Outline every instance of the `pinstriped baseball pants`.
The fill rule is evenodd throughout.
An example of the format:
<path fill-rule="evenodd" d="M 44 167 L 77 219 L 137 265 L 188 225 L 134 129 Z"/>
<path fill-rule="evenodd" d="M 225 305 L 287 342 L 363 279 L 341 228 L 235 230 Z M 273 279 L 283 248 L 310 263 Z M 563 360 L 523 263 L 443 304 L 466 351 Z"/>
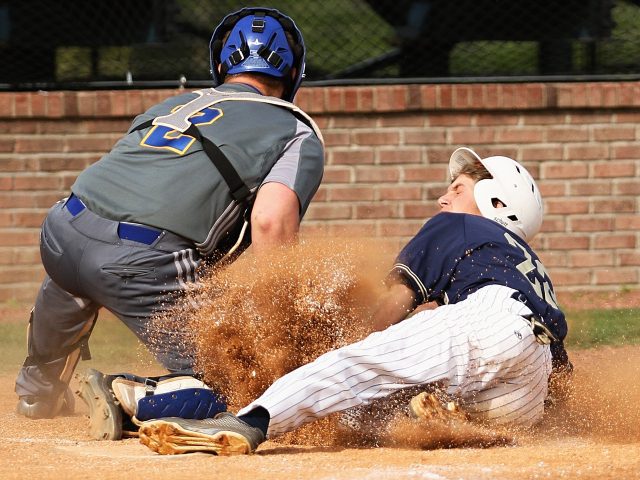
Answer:
<path fill-rule="evenodd" d="M 278 379 L 262 396 L 240 411 L 240 415 L 259 405 L 268 410 L 271 418 L 268 433 L 272 437 L 292 430 L 303 424 L 352 407 L 367 404 L 404 388 L 438 382 L 446 387 L 448 393 L 460 399 L 463 408 L 473 419 L 527 425 L 535 423 L 542 417 L 551 365 L 550 347 L 537 343 L 529 323 L 521 316 L 532 313 L 525 305 L 511 298 L 514 289 L 493 285 L 482 288 L 459 303 L 421 312 L 381 332 L 374 333 L 361 341 L 327 353 L 310 363 Z"/>

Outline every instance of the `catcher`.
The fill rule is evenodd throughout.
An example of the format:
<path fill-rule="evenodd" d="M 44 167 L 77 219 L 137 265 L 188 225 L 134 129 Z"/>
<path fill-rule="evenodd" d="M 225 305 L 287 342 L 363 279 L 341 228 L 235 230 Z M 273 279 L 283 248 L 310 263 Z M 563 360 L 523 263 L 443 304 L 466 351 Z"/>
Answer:
<path fill-rule="evenodd" d="M 206 451 L 224 455 L 251 453 L 265 440 L 332 413 L 367 405 L 405 389 L 421 388 L 425 391 L 411 399 L 410 410 L 418 418 L 429 417 L 436 408 L 444 412 L 462 412 L 469 420 L 505 424 L 532 425 L 542 418 L 552 370 L 558 374 L 572 371 L 563 343 L 568 330 L 563 313 L 558 307 L 551 282 L 543 265 L 527 243 L 540 229 L 544 206 L 536 183 L 524 167 L 510 158 L 499 156 L 482 158 L 469 148 L 460 148 L 452 154 L 449 164 L 452 183 L 438 201 L 442 212 L 429 220 L 400 253 L 390 275 L 390 289 L 372 319 L 377 331 L 359 342 L 329 352 L 277 380 L 257 400 L 239 411 L 238 417 L 226 411 L 204 421 L 168 418 L 145 422 L 140 429 L 141 442 L 160 454 Z M 440 306 L 410 315 L 419 305 L 435 300 Z M 440 395 L 426 393 L 434 383 L 441 387 Z"/>
<path fill-rule="evenodd" d="M 41 254 L 46 273 L 28 324 L 28 356 L 16 379 L 17 413 L 33 419 L 50 418 L 73 409 L 73 396 L 68 386 L 79 358 L 89 359 L 88 340 L 102 306 L 122 320 L 145 345 L 151 346 L 150 318 L 171 309 L 182 292 L 198 281 L 200 265 L 235 259 L 251 242 L 256 255 L 273 246 L 294 241 L 301 220 L 323 176 L 324 150 L 321 133 L 312 119 L 292 103 L 304 75 L 306 52 L 303 37 L 293 20 L 272 8 L 245 8 L 226 16 L 213 32 L 209 47 L 214 87 L 168 98 L 135 118 L 129 130 L 105 156 L 81 173 L 72 186 L 69 196 L 52 206 L 41 229 Z M 91 370 L 82 383 L 81 397 L 88 403 L 94 417 L 106 416 L 91 429 L 94 438 L 115 439 L 121 435 L 110 390 L 113 379 Z M 153 353 L 167 370 L 178 376 L 193 376 L 193 358 L 179 331 L 153 332 Z M 208 395 L 207 411 L 196 416 L 208 416 L 223 408 L 215 395 Z M 173 375 L 152 379 L 128 378 L 122 374 L 122 379 L 155 387 Z M 207 386 L 186 383 L 199 390 Z"/>

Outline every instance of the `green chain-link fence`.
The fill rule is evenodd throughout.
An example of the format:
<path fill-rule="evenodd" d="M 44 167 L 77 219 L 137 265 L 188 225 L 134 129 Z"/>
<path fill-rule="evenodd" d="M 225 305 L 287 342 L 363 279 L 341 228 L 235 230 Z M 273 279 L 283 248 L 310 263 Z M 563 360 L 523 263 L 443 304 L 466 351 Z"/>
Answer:
<path fill-rule="evenodd" d="M 271 0 L 266 6 L 276 8 L 293 17 L 304 35 L 308 50 L 307 81 L 338 83 L 360 81 L 464 81 L 471 78 L 518 80 L 527 77 L 563 76 L 567 77 L 640 75 L 640 0 Z M 256 4 L 231 0 L 0 0 L 0 89 L 56 88 L 175 84 L 181 81 L 196 84 L 209 81 L 208 42 L 213 29 L 228 12 Z"/>

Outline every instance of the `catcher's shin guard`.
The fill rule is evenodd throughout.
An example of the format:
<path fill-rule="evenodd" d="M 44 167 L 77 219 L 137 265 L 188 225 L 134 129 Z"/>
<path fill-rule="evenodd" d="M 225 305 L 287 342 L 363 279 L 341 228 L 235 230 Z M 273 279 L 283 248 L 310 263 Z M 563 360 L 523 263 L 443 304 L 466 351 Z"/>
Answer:
<path fill-rule="evenodd" d="M 80 386 L 77 395 L 89 406 L 90 433 L 91 437 L 98 440 L 118 440 L 122 438 L 123 434 L 123 417 L 122 410 L 112 391 L 111 384 L 115 377 L 105 374 L 93 369 L 89 369 L 84 376 L 79 377 Z"/>

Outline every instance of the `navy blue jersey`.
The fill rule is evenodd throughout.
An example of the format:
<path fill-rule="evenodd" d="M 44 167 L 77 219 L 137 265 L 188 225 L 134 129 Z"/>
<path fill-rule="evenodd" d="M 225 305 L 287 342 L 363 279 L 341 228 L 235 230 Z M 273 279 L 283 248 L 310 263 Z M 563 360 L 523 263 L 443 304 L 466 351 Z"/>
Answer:
<path fill-rule="evenodd" d="M 434 300 L 440 304 L 461 302 L 470 294 L 487 285 L 495 284 L 507 286 L 521 293 L 520 298 L 529 308 L 552 332 L 558 339 L 563 340 L 568 332 L 564 315 L 558 307 L 550 278 L 540 260 L 524 240 L 492 220 L 476 215 L 442 212 L 428 221 L 417 234 L 403 249 L 398 256 L 392 272 L 393 277 L 397 275 L 414 291 L 418 304 Z"/>

